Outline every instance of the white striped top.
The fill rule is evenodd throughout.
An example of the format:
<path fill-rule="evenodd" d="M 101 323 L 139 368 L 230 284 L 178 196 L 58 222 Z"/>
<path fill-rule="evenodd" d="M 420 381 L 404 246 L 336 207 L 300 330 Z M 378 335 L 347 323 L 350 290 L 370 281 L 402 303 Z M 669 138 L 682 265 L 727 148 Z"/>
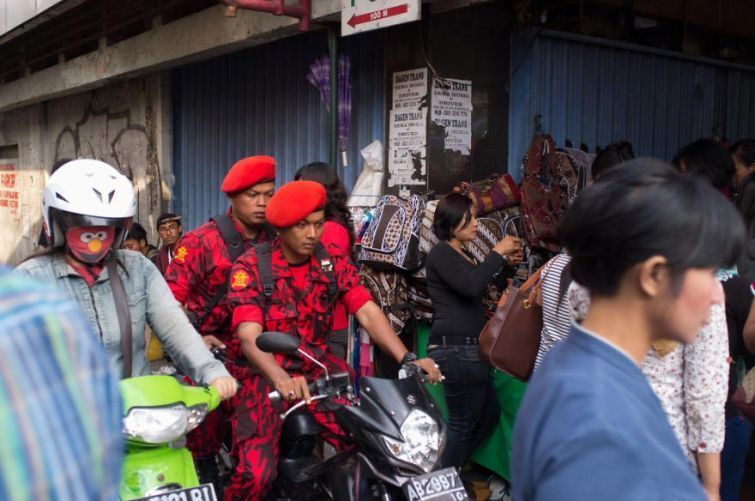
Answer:
<path fill-rule="evenodd" d="M 561 253 L 545 264 L 541 288 L 543 303 L 543 325 L 540 346 L 536 357 L 535 370 L 540 366 L 546 353 L 558 342 L 567 338 L 572 326 L 572 313 L 567 299 L 560 294 L 560 283 L 563 270 L 570 261 L 570 256 Z"/>

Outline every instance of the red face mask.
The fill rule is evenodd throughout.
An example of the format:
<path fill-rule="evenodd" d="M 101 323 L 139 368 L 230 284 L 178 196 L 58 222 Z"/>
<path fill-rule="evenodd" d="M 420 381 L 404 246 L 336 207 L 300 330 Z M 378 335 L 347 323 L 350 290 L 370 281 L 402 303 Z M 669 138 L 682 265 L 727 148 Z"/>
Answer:
<path fill-rule="evenodd" d="M 89 264 L 96 264 L 103 260 L 111 250 L 115 237 L 116 232 L 114 228 L 105 226 L 89 226 L 87 227 L 77 227 L 70 229 L 66 232 L 66 243 L 72 255 L 81 262 Z"/>

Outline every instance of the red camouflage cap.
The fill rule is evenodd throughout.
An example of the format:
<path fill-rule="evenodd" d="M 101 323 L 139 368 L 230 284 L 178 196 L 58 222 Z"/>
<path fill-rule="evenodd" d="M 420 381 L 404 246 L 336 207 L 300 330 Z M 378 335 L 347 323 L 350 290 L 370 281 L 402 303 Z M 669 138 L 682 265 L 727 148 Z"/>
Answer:
<path fill-rule="evenodd" d="M 325 189 L 320 183 L 306 180 L 288 182 L 276 192 L 267 204 L 265 215 L 268 222 L 275 227 L 284 228 L 292 226 L 303 220 L 312 213 L 321 210 L 325 207 L 327 195 Z"/>
<path fill-rule="evenodd" d="M 273 157 L 260 155 L 244 158 L 235 163 L 224 178 L 221 189 L 224 193 L 229 194 L 238 192 L 260 183 L 274 181 L 276 176 L 276 161 Z"/>

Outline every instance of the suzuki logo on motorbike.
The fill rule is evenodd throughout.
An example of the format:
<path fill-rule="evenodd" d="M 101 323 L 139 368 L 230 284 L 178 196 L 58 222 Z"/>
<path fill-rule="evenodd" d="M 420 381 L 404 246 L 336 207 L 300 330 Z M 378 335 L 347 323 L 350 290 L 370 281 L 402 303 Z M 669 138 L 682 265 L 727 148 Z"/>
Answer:
<path fill-rule="evenodd" d="M 417 403 L 417 398 L 413 395 L 410 394 L 406 396 L 406 401 L 411 405 L 413 405 Z"/>

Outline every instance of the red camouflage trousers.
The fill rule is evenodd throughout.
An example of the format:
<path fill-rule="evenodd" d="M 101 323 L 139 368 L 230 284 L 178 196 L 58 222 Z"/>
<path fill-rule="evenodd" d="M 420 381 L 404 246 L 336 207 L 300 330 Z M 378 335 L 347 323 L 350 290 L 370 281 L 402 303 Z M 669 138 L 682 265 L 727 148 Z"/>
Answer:
<path fill-rule="evenodd" d="M 277 475 L 279 451 L 279 442 L 283 422 L 279 415 L 297 402 L 272 404 L 267 395 L 275 389 L 261 376 L 255 375 L 245 380 L 235 399 L 236 407 L 231 419 L 233 438 L 233 454 L 237 462 L 237 467 L 225 491 L 225 501 L 259 500 L 265 497 Z M 345 434 L 337 423 L 332 411 L 318 401 L 306 407 L 324 430 L 322 436 L 338 450 L 344 449 L 348 444 L 345 440 Z M 343 360 L 326 351 L 320 359 L 332 372 L 353 372 Z M 322 376 L 313 374 L 308 379 Z"/>
<path fill-rule="evenodd" d="M 237 396 L 229 400 L 222 402 L 219 407 L 212 411 L 198 427 L 187 435 L 187 447 L 195 458 L 207 457 L 218 453 L 222 446 L 224 438 L 231 432 L 230 418 L 233 414 L 235 406 L 238 402 Z M 244 380 L 249 379 L 252 373 L 251 368 L 228 361 L 225 365 L 231 375 L 242 385 Z M 243 358 L 238 340 L 227 342 L 227 355 L 231 361 Z"/>

